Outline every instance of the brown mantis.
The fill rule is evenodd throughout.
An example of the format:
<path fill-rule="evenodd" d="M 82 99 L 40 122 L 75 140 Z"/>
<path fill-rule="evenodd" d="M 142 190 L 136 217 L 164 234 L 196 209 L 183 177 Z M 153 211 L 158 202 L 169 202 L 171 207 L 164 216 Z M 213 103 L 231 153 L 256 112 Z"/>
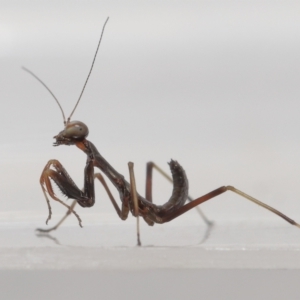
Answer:
<path fill-rule="evenodd" d="M 82 190 L 78 188 L 70 176 L 59 161 L 55 160 L 50 160 L 46 165 L 40 177 L 40 183 L 47 202 L 49 213 L 46 223 L 51 219 L 52 212 L 50 202 L 47 194 L 54 200 L 59 202 L 68 209 L 66 214 L 57 225 L 49 229 L 37 229 L 41 232 L 49 232 L 58 228 L 67 217 L 73 213 L 77 218 L 81 227 L 81 219 L 74 209 L 76 203 L 83 207 L 90 207 L 94 205 L 95 201 L 95 191 L 94 182 L 96 178 L 100 181 L 104 188 L 119 217 L 123 220 L 127 219 L 129 212 L 137 218 L 137 244 L 141 246 L 139 228 L 139 217 L 142 217 L 148 225 L 152 226 L 156 223 L 160 224 L 171 221 L 193 208 L 227 191 L 231 191 L 261 206 L 279 216 L 291 224 L 300 227 L 300 225 L 288 217 L 277 210 L 258 200 L 231 186 L 223 186 L 205 195 L 195 199 L 191 198 L 188 194 L 188 181 L 184 170 L 177 161 L 171 160 L 169 164 L 172 174 L 172 178 L 152 162 L 147 162 L 146 175 L 146 187 L 145 198 L 137 193 L 134 175 L 133 162 L 128 163 L 130 179 L 129 182 L 125 180 L 124 176 L 117 172 L 101 155 L 93 143 L 86 139 L 89 132 L 88 128 L 83 122 L 70 120 L 81 98 L 93 68 L 108 18 L 107 19 L 102 30 L 99 42 L 93 60 L 92 65 L 79 98 L 70 116 L 66 119 L 62 108 L 59 102 L 49 88 L 34 74 L 26 68 L 22 68 L 28 72 L 44 85 L 54 98 L 59 106 L 63 116 L 64 122 L 64 129 L 55 136 L 54 146 L 67 145 L 75 145 L 87 155 L 87 159 L 84 174 L 84 186 Z M 159 172 L 167 179 L 173 183 L 173 191 L 169 200 L 164 205 L 157 205 L 152 202 L 152 172 L 154 168 Z M 120 207 L 112 194 L 103 176 L 99 173 L 94 173 L 95 167 L 101 170 L 117 190 L 119 194 L 121 202 Z M 52 186 L 51 180 L 56 183 L 61 192 L 68 198 L 74 199 L 71 205 L 68 205 L 57 197 L 54 193 Z M 203 214 L 204 221 L 209 222 Z M 188 199 L 189 203 L 185 204 Z"/>

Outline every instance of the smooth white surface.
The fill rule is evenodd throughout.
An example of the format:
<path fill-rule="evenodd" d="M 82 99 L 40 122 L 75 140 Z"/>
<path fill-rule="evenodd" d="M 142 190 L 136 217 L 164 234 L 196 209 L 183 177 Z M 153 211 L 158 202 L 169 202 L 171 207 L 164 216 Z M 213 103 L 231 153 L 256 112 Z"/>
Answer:
<path fill-rule="evenodd" d="M 298 280 L 300 271 L 296 270 L 289 271 L 281 270 L 175 270 L 119 271 L 98 271 L 72 270 L 70 271 L 14 271 L 0 272 L 0 285 L 2 297 L 8 300 L 37 300 L 41 299 L 50 300 L 56 299 L 60 300 L 71 299 L 75 300 L 84 299 L 154 299 L 197 299 L 201 298 L 210 299 L 243 299 L 247 300 L 258 299 L 271 299 L 275 300 L 290 299 L 297 300 L 299 296 L 299 287 Z"/>
<path fill-rule="evenodd" d="M 169 224 L 151 227 L 142 224 L 141 233 L 143 248 L 136 247 L 135 224 L 133 218 L 127 222 L 117 222 L 113 215 L 83 215 L 83 222 L 89 224 L 81 229 L 76 224 L 63 226 L 58 230 L 48 235 L 35 233 L 34 230 L 42 220 L 41 216 L 31 215 L 31 222 L 5 222 L 3 216 L 0 228 L 0 269 L 5 270 L 126 270 L 175 269 L 179 270 L 194 269 L 300 269 L 300 230 L 283 222 L 275 222 L 267 223 L 258 221 L 257 223 L 235 222 L 230 223 L 218 222 L 209 231 L 198 218 L 191 219 L 186 223 L 182 222 L 175 225 Z"/>

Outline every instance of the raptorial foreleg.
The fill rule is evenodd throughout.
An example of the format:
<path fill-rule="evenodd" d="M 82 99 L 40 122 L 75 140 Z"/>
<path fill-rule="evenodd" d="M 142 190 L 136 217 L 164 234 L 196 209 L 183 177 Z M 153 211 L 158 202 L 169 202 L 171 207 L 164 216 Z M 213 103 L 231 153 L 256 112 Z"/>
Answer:
<path fill-rule="evenodd" d="M 67 207 L 69 212 L 74 214 L 77 218 L 81 227 L 82 227 L 81 220 L 78 214 L 73 209 L 76 204 L 70 206 L 65 203 L 56 196 L 54 192 L 52 187 L 51 180 L 56 183 L 58 187 L 64 195 L 70 198 L 71 191 L 75 192 L 76 190 L 80 191 L 76 185 L 58 160 L 50 160 L 46 165 L 41 175 L 40 179 L 40 183 L 47 203 L 48 207 L 49 214 L 45 224 L 50 220 L 52 215 L 52 211 L 49 199 L 47 193 L 53 200 L 57 201 L 66 207 Z M 55 170 L 51 169 L 52 166 Z"/>
<path fill-rule="evenodd" d="M 43 191 L 46 199 L 49 211 L 49 216 L 46 223 L 50 220 L 52 212 L 49 200 L 47 196 L 47 192 L 54 200 L 61 202 L 65 207 L 66 204 L 57 198 L 53 191 L 50 179 L 57 178 L 54 181 L 59 187 L 63 194 L 70 192 L 70 184 L 73 190 L 72 194 L 74 198 L 76 191 L 80 195 L 85 192 L 80 190 L 76 185 L 63 167 L 57 160 L 50 160 L 43 170 L 40 181 L 42 186 Z M 100 173 L 95 173 L 97 174 L 93 174 L 95 180 L 97 178 L 103 186 L 109 197 L 117 213 L 122 220 L 127 219 L 129 211 L 129 207 L 126 203 L 122 203 L 122 207 L 120 209 L 117 203 L 108 187 L 106 182 L 104 178 Z M 74 200 L 70 206 L 66 206 L 69 207 L 64 217 L 54 226 L 48 229 L 44 229 L 38 228 L 37 231 L 42 232 L 50 232 L 57 229 L 66 219 L 73 212 L 79 219 L 81 225 L 81 221 L 79 217 L 76 212 L 74 212 L 74 208 L 78 201 Z M 52 165 L 55 169 L 55 171 L 50 169 Z M 53 177 L 54 172 L 59 174 Z M 64 183 L 69 180 L 68 184 Z M 59 177 L 58 175 L 62 176 L 63 178 Z M 88 183 L 88 180 L 84 181 Z M 86 187 L 82 190 L 87 189 Z"/>

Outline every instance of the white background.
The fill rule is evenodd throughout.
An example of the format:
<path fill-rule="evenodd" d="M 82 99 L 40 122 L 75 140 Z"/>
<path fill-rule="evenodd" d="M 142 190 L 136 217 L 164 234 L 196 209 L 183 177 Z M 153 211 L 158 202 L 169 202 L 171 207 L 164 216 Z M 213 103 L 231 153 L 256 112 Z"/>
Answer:
<path fill-rule="evenodd" d="M 0 213 L 19 211 L 24 218 L 32 212 L 47 215 L 47 208 L 39 183 L 39 176 L 48 159 L 59 159 L 79 186 L 83 183 L 84 154 L 75 147 L 52 147 L 53 136 L 63 129 L 61 114 L 56 104 L 44 87 L 20 68 L 23 64 L 43 79 L 60 100 L 66 115 L 70 115 L 88 73 L 105 18 L 110 17 L 91 78 L 74 118 L 86 123 L 90 130 L 89 138 L 98 148 L 100 152 L 117 170 L 128 178 L 127 161 L 134 161 L 139 192 L 143 195 L 145 176 L 145 163 L 151 159 L 168 171 L 167 161 L 172 158 L 178 160 L 186 171 L 189 179 L 191 195 L 197 197 L 223 185 L 232 185 L 273 206 L 296 219 L 300 217 L 300 197 L 298 192 L 300 179 L 300 145 L 299 124 L 300 94 L 299 81 L 300 59 L 300 6 L 297 1 L 111 1 L 1 1 L 0 14 L 0 94 L 1 108 L 0 203 Z M 277 219 L 273 215 L 229 192 L 201 206 L 212 220 L 234 220 Z M 88 211 L 110 213 L 117 219 L 111 204 L 100 185 L 96 185 L 97 204 Z M 171 192 L 171 186 L 158 176 L 154 176 L 155 203 L 165 203 Z M 54 214 L 59 218 L 65 209 L 53 203 Z M 77 208 L 79 213 L 83 214 L 83 209 Z"/>

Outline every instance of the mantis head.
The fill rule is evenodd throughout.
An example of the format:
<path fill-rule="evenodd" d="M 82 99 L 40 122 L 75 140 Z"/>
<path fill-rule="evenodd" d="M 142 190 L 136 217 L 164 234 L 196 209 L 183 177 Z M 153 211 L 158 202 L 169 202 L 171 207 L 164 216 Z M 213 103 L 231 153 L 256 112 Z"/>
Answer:
<path fill-rule="evenodd" d="M 83 140 L 88 136 L 89 132 L 88 126 L 83 123 L 84 122 L 76 121 L 71 121 L 66 124 L 66 125 L 63 131 L 59 132 L 59 134 L 53 137 L 57 140 L 54 142 L 54 146 L 65 145 L 73 145 L 77 142 Z"/>

